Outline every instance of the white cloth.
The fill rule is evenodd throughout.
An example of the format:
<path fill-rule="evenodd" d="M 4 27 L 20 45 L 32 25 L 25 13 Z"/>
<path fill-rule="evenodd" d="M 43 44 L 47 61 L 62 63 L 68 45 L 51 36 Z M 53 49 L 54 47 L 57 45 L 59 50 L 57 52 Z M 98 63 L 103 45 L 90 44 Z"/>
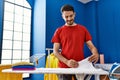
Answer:
<path fill-rule="evenodd" d="M 92 62 L 90 62 L 89 63 L 88 58 L 87 58 L 83 59 L 83 60 L 78 62 L 79 64 L 78 69 L 77 67 L 78 71 L 80 69 L 89 69 L 92 70 L 90 69 L 95 70 L 97 69 L 92 65 Z M 77 80 L 84 80 L 84 79 L 86 75 L 87 74 L 76 74 L 76 76 Z M 91 79 L 89 78 L 87 78 L 87 80 Z M 89 77 L 91 77 L 90 75 Z"/>

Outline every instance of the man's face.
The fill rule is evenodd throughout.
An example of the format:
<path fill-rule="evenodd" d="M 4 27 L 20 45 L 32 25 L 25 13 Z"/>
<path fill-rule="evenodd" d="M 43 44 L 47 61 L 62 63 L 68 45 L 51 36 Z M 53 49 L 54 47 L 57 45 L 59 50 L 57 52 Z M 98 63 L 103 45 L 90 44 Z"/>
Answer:
<path fill-rule="evenodd" d="M 72 11 L 63 11 L 62 14 L 62 16 L 65 21 L 67 25 L 72 25 L 74 23 L 75 13 Z"/>

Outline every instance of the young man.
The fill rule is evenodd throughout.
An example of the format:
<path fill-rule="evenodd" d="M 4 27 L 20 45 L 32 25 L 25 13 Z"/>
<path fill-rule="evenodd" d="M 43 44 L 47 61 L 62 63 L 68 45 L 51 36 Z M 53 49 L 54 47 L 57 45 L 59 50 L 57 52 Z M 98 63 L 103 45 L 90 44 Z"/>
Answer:
<path fill-rule="evenodd" d="M 73 6 L 69 5 L 65 5 L 61 7 L 62 18 L 64 19 L 65 23 L 64 25 L 58 28 L 54 34 L 53 38 L 52 39 L 52 43 L 54 43 L 53 50 L 54 48 L 53 52 L 55 56 L 59 59 L 59 64 L 58 64 L 60 68 L 77 68 L 78 66 L 78 61 L 82 61 L 80 60 L 84 59 L 84 43 L 86 43 L 92 54 L 89 58 L 89 61 L 92 62 L 96 63 L 98 61 L 99 57 L 99 56 L 98 52 L 96 48 L 93 44 L 91 40 L 92 40 L 92 38 L 90 34 L 87 29 L 83 26 L 74 22 L 75 14 Z M 71 75 L 62 75 L 62 80 L 72 80 L 72 79 Z M 59 52 L 59 49 L 61 49 L 61 52 Z M 61 80 L 60 77 L 59 80 Z M 60 76 L 61 78 L 61 75 Z"/>

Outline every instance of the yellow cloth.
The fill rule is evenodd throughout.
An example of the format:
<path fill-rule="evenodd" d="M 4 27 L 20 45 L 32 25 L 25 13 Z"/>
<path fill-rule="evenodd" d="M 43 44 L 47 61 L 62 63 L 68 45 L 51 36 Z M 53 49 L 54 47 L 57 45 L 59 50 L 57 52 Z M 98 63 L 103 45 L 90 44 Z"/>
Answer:
<path fill-rule="evenodd" d="M 51 54 L 47 56 L 46 63 L 46 68 L 58 68 L 58 59 L 55 57 L 53 53 L 51 53 Z M 56 74 L 44 74 L 44 80 L 58 80 L 58 78 Z"/>

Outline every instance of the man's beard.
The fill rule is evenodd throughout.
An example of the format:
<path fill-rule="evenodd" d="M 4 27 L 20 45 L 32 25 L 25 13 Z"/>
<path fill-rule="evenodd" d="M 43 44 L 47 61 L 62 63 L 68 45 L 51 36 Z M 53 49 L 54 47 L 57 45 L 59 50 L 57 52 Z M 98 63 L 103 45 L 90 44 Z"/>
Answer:
<path fill-rule="evenodd" d="M 66 22 L 68 26 L 69 25 L 73 25 L 74 21 L 75 20 L 70 20 Z"/>

